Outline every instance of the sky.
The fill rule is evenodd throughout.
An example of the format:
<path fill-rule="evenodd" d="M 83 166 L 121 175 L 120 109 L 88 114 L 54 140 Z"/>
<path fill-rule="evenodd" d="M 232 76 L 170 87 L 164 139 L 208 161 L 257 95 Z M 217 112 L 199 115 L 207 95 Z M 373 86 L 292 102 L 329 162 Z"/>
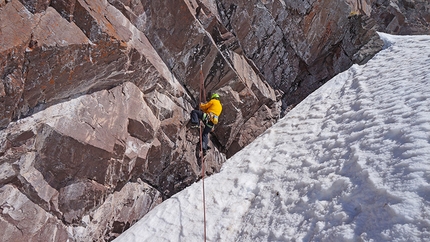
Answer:
<path fill-rule="evenodd" d="M 379 33 L 385 44 L 384 49 L 363 66 L 356 65 L 336 76 L 308 97 L 248 146 L 226 161 L 220 172 L 204 179 L 205 202 L 203 206 L 203 182 L 199 181 L 160 204 L 114 241 L 119 242 L 149 241 L 363 241 L 430 241 L 430 36 L 395 36 Z"/>

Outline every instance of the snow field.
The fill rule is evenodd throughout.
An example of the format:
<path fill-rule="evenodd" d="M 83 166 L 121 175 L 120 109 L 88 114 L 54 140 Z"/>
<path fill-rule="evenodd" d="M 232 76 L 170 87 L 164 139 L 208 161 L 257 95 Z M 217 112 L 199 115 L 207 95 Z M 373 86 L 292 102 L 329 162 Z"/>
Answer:
<path fill-rule="evenodd" d="M 275 125 L 225 163 L 220 173 L 205 179 L 207 228 L 207 241 L 430 241 L 430 36 L 393 36 L 380 33 L 386 44 L 385 49 L 363 66 L 355 65 L 331 80 L 304 100 Z M 202 183 L 198 182 L 161 204 L 115 241 L 203 241 Z"/>

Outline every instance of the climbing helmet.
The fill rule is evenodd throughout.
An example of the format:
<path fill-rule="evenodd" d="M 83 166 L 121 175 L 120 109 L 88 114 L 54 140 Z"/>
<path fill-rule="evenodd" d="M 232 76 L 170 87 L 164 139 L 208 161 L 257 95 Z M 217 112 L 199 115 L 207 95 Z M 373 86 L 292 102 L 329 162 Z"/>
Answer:
<path fill-rule="evenodd" d="M 219 99 L 220 98 L 219 94 L 215 93 L 214 93 L 211 95 L 211 99 Z"/>

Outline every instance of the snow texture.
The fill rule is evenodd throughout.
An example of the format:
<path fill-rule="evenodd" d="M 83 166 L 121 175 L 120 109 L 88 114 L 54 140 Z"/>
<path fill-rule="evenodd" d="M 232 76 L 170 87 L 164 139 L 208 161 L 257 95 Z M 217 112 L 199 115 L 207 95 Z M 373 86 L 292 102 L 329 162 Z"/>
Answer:
<path fill-rule="evenodd" d="M 364 66 L 354 65 L 348 70 L 338 75 L 308 97 L 271 128 L 226 162 L 220 172 L 204 180 L 206 204 L 206 241 L 430 241 L 430 36 L 393 36 L 380 33 L 381 38 L 386 42 L 384 49 Z M 158 206 L 114 241 L 204 241 L 204 232 L 202 192 L 202 181 L 199 181 Z"/>

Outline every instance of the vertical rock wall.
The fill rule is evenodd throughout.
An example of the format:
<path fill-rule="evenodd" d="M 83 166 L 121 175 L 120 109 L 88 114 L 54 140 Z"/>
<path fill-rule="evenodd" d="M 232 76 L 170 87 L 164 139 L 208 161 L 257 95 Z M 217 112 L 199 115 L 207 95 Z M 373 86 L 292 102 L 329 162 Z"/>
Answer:
<path fill-rule="evenodd" d="M 404 32 L 400 14 L 392 19 L 385 9 L 392 14 L 390 1 L 352 0 L 291 1 L 275 0 L 187 0 L 183 1 L 123 0 L 0 0 L 0 228 L 2 241 L 109 241 L 139 219 L 156 205 L 199 179 L 201 165 L 198 158 L 198 131 L 189 129 L 189 112 L 214 91 L 219 93 L 224 107 L 219 123 L 211 134 L 211 149 L 205 167 L 207 176 L 219 170 L 226 158 L 233 155 L 274 123 L 282 115 L 281 111 L 293 106 L 331 77 L 347 68 L 353 63 L 364 63 L 382 47 L 372 26 L 384 26 L 395 31 Z M 427 19 L 427 3 L 409 0 L 396 2 L 401 13 L 406 8 L 408 18 Z M 374 13 L 386 26 L 370 18 Z M 426 10 L 418 13 L 410 9 L 422 9 Z M 204 82 L 204 93 L 199 89 Z"/>
<path fill-rule="evenodd" d="M 158 6 L 148 0 L 143 11 L 158 11 L 161 6 L 166 13 L 172 11 L 170 23 L 175 22 L 175 26 L 164 26 L 173 32 L 160 37 L 170 49 L 163 52 L 161 47 L 153 43 L 156 34 L 147 33 L 156 22 L 143 21 L 125 10 L 139 10 L 139 5 L 130 8 L 117 2 L 97 1 L 15 1 L 1 2 L 0 8 L 2 48 L 1 62 L 2 80 L 0 102 L 4 103 L 1 117 L 2 123 L 0 154 L 0 164 L 3 169 L 0 175 L 0 226 L 6 232 L 2 235 L 4 240 L 37 240 L 108 241 L 140 218 L 164 199 L 183 189 L 200 178 L 200 164 L 198 160 L 198 132 L 187 127 L 189 113 L 198 102 L 200 73 L 202 73 L 207 92 L 216 91 L 221 94 L 225 110 L 220 123 L 212 135 L 213 147 L 205 164 L 207 176 L 218 171 L 226 157 L 220 150 L 231 155 L 256 137 L 248 136 L 246 140 L 230 149 L 242 125 L 259 109 L 271 115 L 263 118 L 269 127 L 278 117 L 275 93 L 265 82 L 246 58 L 228 49 L 222 52 L 200 22 L 191 14 L 188 4 Z M 31 228 L 30 221 L 38 225 Z M 169 65 L 176 62 L 177 67 Z"/>
<path fill-rule="evenodd" d="M 274 90 L 267 85 L 263 76 L 259 75 L 260 71 L 256 69 L 253 62 L 241 54 L 238 43 L 234 35 L 226 30 L 217 17 L 216 4 L 212 1 L 175 1 L 171 0 L 161 1 L 141 1 L 136 4 L 128 1 L 111 0 L 110 2 L 132 21 L 147 37 L 174 75 L 178 77 L 180 81 L 191 96 L 195 97 L 199 96 L 201 78 L 204 79 L 206 96 L 213 92 L 218 92 L 221 96 L 224 107 L 221 122 L 213 132 L 214 136 L 222 151 L 230 155 L 236 152 L 253 138 L 248 137 L 247 142 L 243 142 L 238 146 L 231 147 L 232 143 L 237 143 L 243 129 L 243 124 L 247 122 L 258 109 L 266 110 L 264 119 L 268 121 L 266 127 L 272 125 L 279 116 L 279 107 Z M 193 105 L 197 105 L 200 100 L 194 100 Z M 163 14 L 158 13 L 163 9 Z"/>
<path fill-rule="evenodd" d="M 343 0 L 329 1 L 287 1 L 275 0 L 261 1 L 257 0 L 249 1 L 239 1 L 219 0 L 218 5 L 223 23 L 239 40 L 245 55 L 252 60 L 270 85 L 284 94 L 282 98 L 285 110 L 289 105 L 295 105 L 314 90 L 338 73 L 347 69 L 354 63 L 364 62 L 356 55 L 368 42 L 378 39 L 375 32 L 363 29 L 364 21 L 360 16 L 350 16 L 353 7 Z M 381 42 L 376 44 L 373 52 L 377 51 L 383 46 Z"/>

